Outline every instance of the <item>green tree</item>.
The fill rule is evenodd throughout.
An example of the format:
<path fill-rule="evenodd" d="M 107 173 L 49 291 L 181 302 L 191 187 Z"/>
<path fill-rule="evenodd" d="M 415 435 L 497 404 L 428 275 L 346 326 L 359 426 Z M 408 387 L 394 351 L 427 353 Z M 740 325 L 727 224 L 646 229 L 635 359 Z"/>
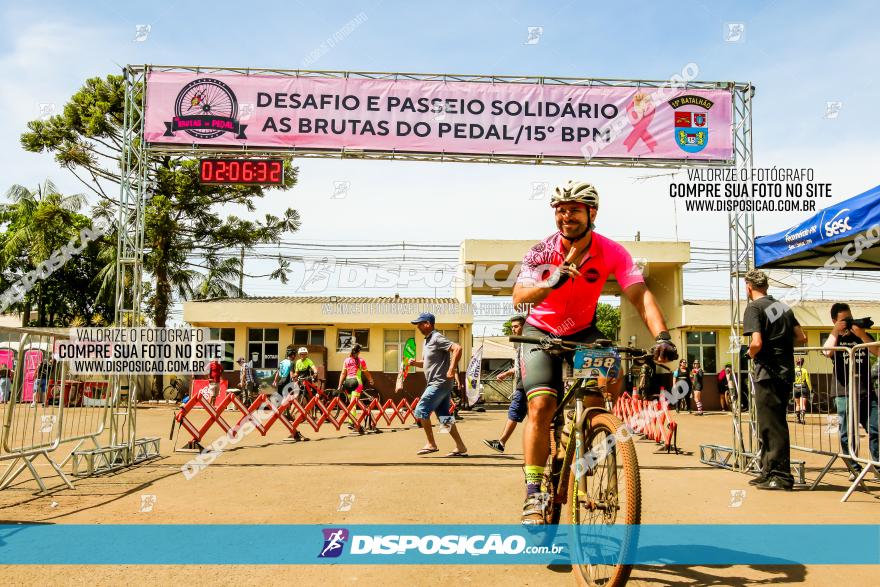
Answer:
<path fill-rule="evenodd" d="M 158 326 L 165 326 L 173 302 L 194 298 L 197 289 L 206 293 L 226 295 L 243 293 L 227 287 L 232 277 L 231 265 L 219 262 L 225 250 L 251 250 L 257 244 L 279 242 L 285 235 L 297 231 L 300 225 L 299 213 L 289 207 L 279 215 L 266 214 L 261 218 L 242 218 L 229 212 L 228 206 L 241 206 L 249 216 L 256 210 L 254 201 L 266 193 L 260 185 L 203 185 L 199 183 L 198 162 L 185 155 L 151 155 L 148 161 L 149 186 L 145 211 L 145 280 L 152 283 L 149 293 L 144 296 L 147 316 Z M 89 78 L 82 88 L 72 96 L 59 115 L 28 123 L 28 131 L 21 135 L 21 144 L 26 151 L 53 153 L 57 162 L 72 173 L 99 201 L 95 216 L 118 206 L 117 192 L 120 182 L 123 130 L 124 85 L 122 75 Z M 100 272 L 103 296 L 115 289 L 114 254 L 101 254 L 107 264 Z M 277 189 L 288 190 L 296 184 L 298 171 L 285 159 L 284 183 Z M 269 277 L 286 282 L 289 265 L 280 258 L 278 268 L 267 275 L 249 275 L 253 277 Z M 153 386 L 160 387 L 158 377 Z"/>
<path fill-rule="evenodd" d="M 184 156 L 156 155 L 149 160 L 149 190 L 145 213 L 145 247 L 144 268 L 153 284 L 152 293 L 147 298 L 148 312 L 157 326 L 165 326 L 171 305 L 177 300 L 193 299 L 197 290 L 218 295 L 238 295 L 243 293 L 227 287 L 240 271 L 220 259 L 224 251 L 254 248 L 256 244 L 278 242 L 285 234 L 295 232 L 300 226 L 299 213 L 289 208 L 279 215 L 266 214 L 260 219 L 241 218 L 223 209 L 228 205 L 243 206 L 247 213 L 255 212 L 254 201 L 264 195 L 264 187 L 257 185 L 203 185 L 199 183 L 198 162 Z M 91 78 L 65 105 L 61 114 L 42 120 L 31 121 L 20 141 L 27 151 L 53 153 L 57 162 L 72 173 L 100 202 L 94 214 L 105 214 L 119 203 L 111 185 L 120 183 L 120 160 L 122 151 L 124 88 L 122 76 L 110 75 L 105 78 Z M 115 252 L 101 254 L 107 264 L 100 273 L 104 296 L 115 288 L 115 273 L 109 269 L 115 262 Z M 291 167 L 289 158 L 285 163 L 284 183 L 279 189 L 290 189 L 296 184 L 298 169 Z M 285 282 L 288 266 L 280 261 L 278 269 L 267 275 Z"/>
<path fill-rule="evenodd" d="M 12 284 L 21 282 L 23 276 L 36 270 L 66 245 L 79 240 L 81 230 L 92 227 L 91 219 L 77 212 L 86 204 L 83 194 L 63 195 L 51 181 L 47 180 L 33 191 L 21 185 L 13 185 L 6 194 L 9 203 L 0 205 L 0 226 L 3 230 L 0 239 L 0 268 L 4 289 Z M 15 308 L 21 312 L 23 325 L 28 326 L 33 307 L 37 309 L 36 326 L 49 326 L 66 325 L 74 319 L 90 321 L 94 313 L 108 311 L 92 299 L 92 278 L 97 265 L 98 245 L 92 243 L 60 267 L 50 262 L 52 273 L 36 281 Z"/>
<path fill-rule="evenodd" d="M 613 341 L 617 341 L 620 324 L 620 308 L 606 303 L 599 302 L 596 309 L 595 318 L 595 325 L 607 338 Z"/>
<path fill-rule="evenodd" d="M 234 257 L 220 258 L 216 253 L 209 253 L 205 258 L 206 273 L 198 275 L 196 284 L 193 293 L 193 299 L 205 299 L 241 296 L 244 293 L 239 290 L 237 281 L 240 271 L 239 260 Z"/>
<path fill-rule="evenodd" d="M 502 334 L 505 336 L 511 336 L 513 333 L 512 328 L 512 324 L 510 319 L 507 319 L 502 326 Z"/>

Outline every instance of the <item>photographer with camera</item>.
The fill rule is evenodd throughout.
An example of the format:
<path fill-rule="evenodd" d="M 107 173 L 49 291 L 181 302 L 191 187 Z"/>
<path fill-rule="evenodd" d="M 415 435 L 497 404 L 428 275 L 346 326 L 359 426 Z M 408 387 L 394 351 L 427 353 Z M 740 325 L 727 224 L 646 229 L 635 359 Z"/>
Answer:
<path fill-rule="evenodd" d="M 871 371 L 868 350 L 876 356 L 880 356 L 880 347 L 873 347 L 869 349 L 860 349 L 854 353 L 856 381 L 859 405 L 859 421 L 868 433 L 871 458 L 876 461 L 878 456 L 878 390 L 871 390 Z M 845 303 L 834 303 L 830 312 L 834 327 L 824 345 L 825 348 L 842 347 L 852 347 L 860 344 L 876 342 L 866 331 L 874 324 L 869 318 L 853 319 L 849 305 Z M 834 390 L 834 398 L 839 419 L 841 453 L 848 453 L 848 433 L 847 420 L 848 416 L 847 391 L 849 376 L 849 352 L 828 350 L 823 353 L 834 361 L 834 371 L 837 384 Z M 861 468 L 857 462 L 848 461 L 852 470 L 850 481 L 854 481 Z"/>

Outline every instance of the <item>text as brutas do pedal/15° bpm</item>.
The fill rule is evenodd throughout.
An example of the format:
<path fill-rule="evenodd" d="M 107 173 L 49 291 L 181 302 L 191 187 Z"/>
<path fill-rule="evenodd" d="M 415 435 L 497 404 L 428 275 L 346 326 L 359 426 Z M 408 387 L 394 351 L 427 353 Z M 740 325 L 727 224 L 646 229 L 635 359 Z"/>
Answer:
<path fill-rule="evenodd" d="M 80 374 L 90 373 L 115 374 L 203 373 L 207 371 L 209 363 L 215 360 L 222 361 L 224 357 L 225 340 L 210 340 L 210 330 L 206 328 L 159 328 L 137 327 L 133 328 L 81 328 L 71 329 L 71 338 L 67 340 L 57 340 L 53 349 L 53 355 L 56 360 L 68 362 L 70 372 Z"/>

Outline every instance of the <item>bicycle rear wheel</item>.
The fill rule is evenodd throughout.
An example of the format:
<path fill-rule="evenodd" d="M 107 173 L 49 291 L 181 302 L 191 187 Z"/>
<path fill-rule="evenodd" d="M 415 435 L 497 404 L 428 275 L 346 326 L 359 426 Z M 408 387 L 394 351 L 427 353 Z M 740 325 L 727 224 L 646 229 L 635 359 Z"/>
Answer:
<path fill-rule="evenodd" d="M 568 523 L 572 525 L 572 569 L 578 584 L 584 586 L 620 587 L 626 584 L 633 566 L 625 562 L 637 546 L 641 510 L 640 479 L 634 442 L 630 435 L 622 433 L 615 439 L 615 434 L 622 426 L 621 422 L 611 414 L 597 411 L 589 416 L 583 428 L 584 446 L 583 454 L 575 455 L 576 459 L 584 458 L 583 467 L 577 467 L 582 476 L 570 475 L 567 504 Z M 613 531 L 607 526 L 621 526 Z"/>
<path fill-rule="evenodd" d="M 549 495 L 549 506 L 545 511 L 545 524 L 552 525 L 558 524 L 561 516 L 562 505 L 559 501 L 557 493 L 557 488 L 563 462 L 563 459 L 558 458 L 557 452 L 561 441 L 561 432 L 559 423 L 555 423 L 551 426 L 550 437 L 550 451 L 544 471 L 544 477 L 542 481 L 542 491 Z"/>
<path fill-rule="evenodd" d="M 179 401 L 180 397 L 179 396 L 178 388 L 172 385 L 169 385 L 164 388 L 163 393 L 163 399 L 170 401 Z"/>

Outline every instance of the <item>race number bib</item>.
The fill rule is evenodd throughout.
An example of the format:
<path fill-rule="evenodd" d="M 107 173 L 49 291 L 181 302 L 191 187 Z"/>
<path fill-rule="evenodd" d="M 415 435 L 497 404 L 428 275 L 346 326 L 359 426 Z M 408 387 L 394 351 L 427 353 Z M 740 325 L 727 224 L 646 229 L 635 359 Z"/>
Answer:
<path fill-rule="evenodd" d="M 620 358 L 618 353 L 612 349 L 580 349 L 575 352 L 573 367 L 573 375 L 577 378 L 594 378 L 598 379 L 605 378 L 612 379 L 616 378 L 619 372 L 620 364 Z"/>

